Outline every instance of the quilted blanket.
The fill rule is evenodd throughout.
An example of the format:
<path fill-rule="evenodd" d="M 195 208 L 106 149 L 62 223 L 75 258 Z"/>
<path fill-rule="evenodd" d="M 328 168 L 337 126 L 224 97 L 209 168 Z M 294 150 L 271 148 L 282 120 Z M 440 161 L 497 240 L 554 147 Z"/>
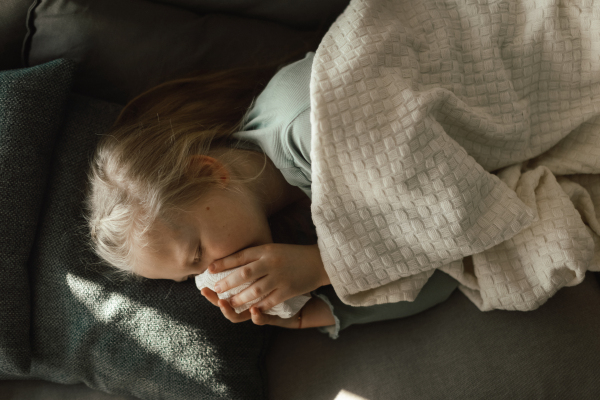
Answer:
<path fill-rule="evenodd" d="M 436 268 L 458 279 L 462 291 L 481 309 L 535 310 L 562 287 L 580 284 L 587 270 L 600 270 L 600 37 L 600 2 L 583 0 L 354 0 L 334 23 L 317 50 L 312 70 L 311 91 L 313 220 L 317 228 L 321 254 L 335 291 L 345 303 L 358 306 L 413 300 Z"/>

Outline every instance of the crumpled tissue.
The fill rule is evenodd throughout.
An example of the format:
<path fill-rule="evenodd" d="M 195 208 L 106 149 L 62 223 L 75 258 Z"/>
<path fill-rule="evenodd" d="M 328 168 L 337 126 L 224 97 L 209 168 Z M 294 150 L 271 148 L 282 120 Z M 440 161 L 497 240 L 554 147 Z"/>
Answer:
<path fill-rule="evenodd" d="M 289 318 L 296 314 L 312 296 L 304 294 L 289 299 L 276 305 L 270 309 L 262 312 L 266 314 L 275 315 L 284 318 Z M 212 274 L 207 271 L 195 277 L 196 286 L 200 290 L 205 287 L 214 291 L 214 287 L 215 283 L 229 275 L 238 268 L 236 268 L 217 273 Z M 224 299 L 229 301 L 228 299 L 250 286 L 255 281 L 246 283 L 231 289 L 225 292 L 218 294 L 219 299 Z M 248 309 L 254 304 L 266 297 L 266 295 L 259 298 L 234 308 L 238 314 Z"/>

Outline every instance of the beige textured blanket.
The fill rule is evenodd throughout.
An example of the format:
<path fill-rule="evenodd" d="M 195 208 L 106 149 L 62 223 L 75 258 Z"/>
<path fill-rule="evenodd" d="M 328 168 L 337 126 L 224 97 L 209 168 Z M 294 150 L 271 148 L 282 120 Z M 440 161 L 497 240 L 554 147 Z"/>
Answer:
<path fill-rule="evenodd" d="M 323 259 L 334 288 L 344 303 L 361 306 L 414 299 L 436 267 L 459 279 L 461 289 L 480 309 L 534 310 L 561 288 L 581 283 L 586 271 L 600 268 L 600 112 L 600 1 L 353 0 L 329 31 L 317 51 L 312 71 L 311 92 L 313 215 Z M 474 271 L 463 268 L 463 258 L 472 255 Z"/>

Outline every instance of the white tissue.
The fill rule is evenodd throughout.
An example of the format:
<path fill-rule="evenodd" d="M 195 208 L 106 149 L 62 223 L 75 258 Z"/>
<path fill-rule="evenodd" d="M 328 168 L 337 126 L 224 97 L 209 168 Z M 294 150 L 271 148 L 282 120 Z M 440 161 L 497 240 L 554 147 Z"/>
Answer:
<path fill-rule="evenodd" d="M 289 318 L 296 314 L 306 303 L 311 297 L 308 295 L 301 295 L 289 299 L 263 312 L 264 314 L 275 315 L 284 318 Z M 224 278 L 237 269 L 236 268 L 213 274 L 206 271 L 195 278 L 196 285 L 199 290 L 206 287 L 214 291 L 214 286 L 216 282 Z M 217 294 L 219 298 L 227 300 L 252 284 L 254 282 L 246 283 L 222 293 Z M 238 314 L 248 309 L 254 304 L 266 297 L 266 295 L 259 298 L 234 308 Z"/>

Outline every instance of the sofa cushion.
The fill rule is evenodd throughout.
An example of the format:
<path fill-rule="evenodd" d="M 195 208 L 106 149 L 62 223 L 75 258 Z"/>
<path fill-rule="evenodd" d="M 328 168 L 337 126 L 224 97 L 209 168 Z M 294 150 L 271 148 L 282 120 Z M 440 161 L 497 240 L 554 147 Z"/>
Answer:
<path fill-rule="evenodd" d="M 24 70 L 0 71 L 0 263 L 0 370 L 6 373 L 25 374 L 29 371 L 30 358 L 29 333 L 30 317 L 28 264 L 37 230 L 38 220 L 44 197 L 53 150 L 72 76 L 74 64 L 63 60 Z"/>
<path fill-rule="evenodd" d="M 41 0 L 30 14 L 34 28 L 28 38 L 24 57 L 31 66 L 61 57 L 77 61 L 82 66 L 76 78 L 74 90 L 80 93 L 123 104 L 136 95 L 166 80 L 184 75 L 195 70 L 209 70 L 263 63 L 281 59 L 291 53 L 297 54 L 299 58 L 305 51 L 316 48 L 320 39 L 315 33 L 296 30 L 274 22 L 216 13 L 201 14 L 172 5 L 142 0 Z"/>
<path fill-rule="evenodd" d="M 27 292 L 15 292 L 12 304 L 18 308 L 19 322 L 24 323 L 31 318 L 31 335 L 24 338 L 23 342 L 31 342 L 31 365 L 29 374 L 0 373 L 0 378 L 38 378 L 60 383 L 84 383 L 92 388 L 115 394 L 130 395 L 143 399 L 193 399 L 202 398 L 255 399 L 264 397 L 265 379 L 263 358 L 270 338 L 271 328 L 255 326 L 251 322 L 232 324 L 223 317 L 219 309 L 205 300 L 192 282 L 180 283 L 161 280 L 139 280 L 123 281 L 115 278 L 110 267 L 105 267 L 89 248 L 89 238 L 82 210 L 88 165 L 98 139 L 111 126 L 122 106 L 78 96 L 69 96 L 65 107 L 66 113 L 53 149 L 49 145 L 30 155 L 32 144 L 39 136 L 38 129 L 19 130 L 23 151 L 20 159 L 13 155 L 12 162 L 35 177 L 49 171 L 47 186 L 39 178 L 28 186 L 29 193 L 15 192 L 11 199 L 13 208 L 44 187 L 46 192 L 42 211 L 37 221 L 17 220 L 11 226 L 26 222 L 28 229 L 37 231 L 33 248 L 17 241 L 21 238 L 5 231 L 2 236 L 9 238 L 12 246 L 29 258 L 30 312 Z M 62 113 L 50 101 L 8 115 L 8 126 L 19 126 L 23 118 L 45 107 L 58 116 Z M 23 90 L 12 92 L 16 104 L 23 104 L 31 92 Z M 37 70 L 59 65 L 67 73 L 73 64 L 59 62 L 30 69 Z M 50 161 L 47 165 L 32 162 L 39 155 Z M 22 284 L 25 268 L 14 268 Z M 46 75 L 46 82 L 58 81 L 54 75 Z M 24 80 L 21 88 L 31 84 Z"/>
<path fill-rule="evenodd" d="M 27 29 L 26 25 L 28 10 L 34 0 L 2 0 L 0 3 L 0 55 L 0 70 L 16 68 L 21 67 L 21 52 L 24 39 L 27 33 Z"/>
<path fill-rule="evenodd" d="M 269 375 L 269 398 L 292 400 L 332 400 L 342 389 L 367 399 L 462 399 L 466 400 L 541 399 L 594 399 L 600 391 L 600 286 L 594 273 L 588 272 L 584 281 L 576 286 L 564 288 L 536 311 L 500 311 L 481 312 L 458 290 L 446 302 L 409 318 L 348 327 L 335 342 L 313 330 L 296 331 L 277 329 L 267 359 Z"/>
<path fill-rule="evenodd" d="M 277 22 L 289 26 L 304 30 L 321 28 L 326 29 L 345 8 L 348 4 L 349 0 L 240 0 L 153 0 L 160 3 L 177 6 L 200 13 L 225 13 Z"/>

